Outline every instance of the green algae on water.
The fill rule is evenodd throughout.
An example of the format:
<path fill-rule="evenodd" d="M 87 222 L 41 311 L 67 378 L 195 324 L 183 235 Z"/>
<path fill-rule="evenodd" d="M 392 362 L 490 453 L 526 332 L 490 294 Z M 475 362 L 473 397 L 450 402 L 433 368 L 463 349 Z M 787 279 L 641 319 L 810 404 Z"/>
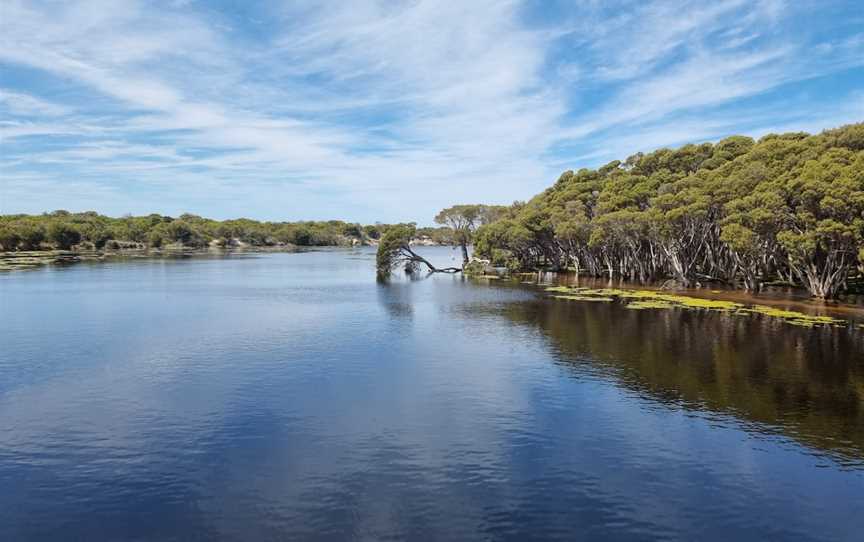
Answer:
<path fill-rule="evenodd" d="M 755 305 L 741 310 L 745 313 L 759 314 L 783 320 L 790 324 L 808 327 L 821 324 L 823 325 L 832 324 L 841 324 L 846 323 L 842 320 L 827 316 L 819 316 L 809 315 L 796 311 L 787 310 L 763 305 Z"/>
<path fill-rule="evenodd" d="M 545 288 L 545 291 L 550 292 L 555 292 L 568 293 L 575 290 L 571 288 L 564 286 L 552 286 L 554 287 L 549 287 Z"/>
<path fill-rule="evenodd" d="M 673 308 L 676 306 L 669 301 L 659 300 L 646 300 L 642 301 L 634 301 L 627 304 L 624 308 L 631 309 L 641 310 L 644 309 L 668 309 Z"/>
<path fill-rule="evenodd" d="M 555 295 L 554 298 L 559 299 L 571 300 L 580 301 L 603 302 L 611 302 L 615 300 L 610 297 L 589 296 L 573 295 Z"/>
<path fill-rule="evenodd" d="M 649 290 L 632 290 L 612 288 L 595 289 L 563 286 L 545 287 L 545 291 L 560 294 L 551 296 L 557 299 L 580 301 L 599 301 L 610 302 L 616 299 L 624 303 L 625 308 L 637 310 L 652 309 L 668 309 L 677 308 L 689 310 L 704 310 L 744 316 L 749 315 L 760 315 L 776 319 L 792 325 L 803 327 L 811 327 L 819 325 L 830 325 L 841 326 L 846 325 L 846 321 L 827 316 L 815 316 L 796 311 L 776 308 L 764 305 L 747 306 L 741 303 L 723 300 L 701 298 Z M 864 325 L 859 326 L 864 330 Z"/>
<path fill-rule="evenodd" d="M 721 311 L 731 311 L 743 308 L 742 304 L 730 301 L 707 299 L 676 295 L 667 295 L 663 294 L 657 298 L 689 308 L 698 309 L 705 309 Z"/>

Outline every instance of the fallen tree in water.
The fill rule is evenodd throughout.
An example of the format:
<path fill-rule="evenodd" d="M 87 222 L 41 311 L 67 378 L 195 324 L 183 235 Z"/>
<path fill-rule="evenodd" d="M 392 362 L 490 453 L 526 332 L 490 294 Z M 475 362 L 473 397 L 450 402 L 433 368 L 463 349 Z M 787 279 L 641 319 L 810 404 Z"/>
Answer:
<path fill-rule="evenodd" d="M 404 268 L 406 274 L 412 275 L 416 273 L 421 266 L 425 266 L 429 273 L 455 273 L 463 271 L 458 267 L 437 268 L 430 262 L 418 254 L 411 248 L 410 243 L 416 233 L 416 227 L 412 224 L 400 224 L 389 228 L 380 240 L 376 255 L 376 262 L 377 274 L 379 278 L 387 278 L 400 267 Z"/>

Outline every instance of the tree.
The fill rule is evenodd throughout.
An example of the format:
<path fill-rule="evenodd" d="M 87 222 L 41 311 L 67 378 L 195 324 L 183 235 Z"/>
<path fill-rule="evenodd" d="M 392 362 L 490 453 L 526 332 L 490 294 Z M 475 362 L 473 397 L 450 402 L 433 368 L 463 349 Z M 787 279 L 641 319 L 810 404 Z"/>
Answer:
<path fill-rule="evenodd" d="M 458 268 L 437 268 L 427 260 L 418 254 L 411 248 L 410 244 L 416 233 L 416 226 L 412 224 L 401 224 L 388 228 L 380 241 L 376 255 L 376 266 L 378 279 L 387 279 L 398 267 L 402 266 L 407 274 L 411 275 L 417 272 L 420 265 L 424 265 L 430 273 L 443 272 L 454 273 L 462 270 Z"/>
<path fill-rule="evenodd" d="M 472 243 L 473 236 L 477 228 L 483 224 L 492 222 L 500 211 L 498 207 L 476 204 L 469 205 L 457 205 L 444 209 L 438 213 L 434 219 L 437 224 L 445 225 L 453 230 L 452 238 L 454 243 L 461 248 L 463 259 L 463 267 L 468 264 L 470 260 L 467 247 Z"/>
<path fill-rule="evenodd" d="M 367 225 L 363 227 L 363 232 L 368 238 L 378 240 L 381 236 L 381 228 L 377 225 Z"/>
<path fill-rule="evenodd" d="M 789 208 L 788 225 L 777 234 L 777 239 L 788 255 L 788 265 L 814 296 L 822 298 L 832 298 L 845 286 L 849 271 L 855 267 L 864 239 L 864 152 L 854 153 L 846 149 L 829 150 L 817 160 L 808 161 L 797 176 L 786 183 L 787 197 Z"/>
<path fill-rule="evenodd" d="M 207 242 L 205 238 L 194 228 L 188 222 L 181 220 L 174 220 L 170 222 L 162 222 L 150 231 L 148 238 L 149 243 L 156 248 L 162 247 L 166 244 L 175 243 L 187 247 L 197 248 L 205 246 Z"/>
<path fill-rule="evenodd" d="M 517 270 L 526 268 L 526 262 L 534 261 L 536 256 L 534 250 L 535 246 L 533 234 L 516 219 L 504 219 L 485 226 L 478 230 L 476 238 L 476 253 L 490 260 L 493 265 L 504 266 L 511 270 Z"/>
<path fill-rule="evenodd" d="M 112 237 L 110 229 L 100 222 L 89 222 L 80 226 L 81 238 L 92 243 L 95 248 L 100 249 L 104 247 L 105 245 Z"/>
<path fill-rule="evenodd" d="M 18 246 L 18 250 L 39 250 L 41 243 L 45 240 L 46 234 L 46 228 L 40 223 L 35 220 L 22 220 L 14 222 L 10 225 L 16 232 L 19 239 Z"/>
<path fill-rule="evenodd" d="M 359 224 L 345 224 L 342 229 L 342 234 L 348 237 L 357 238 L 362 238 L 363 234 L 362 226 Z"/>
<path fill-rule="evenodd" d="M 164 225 L 167 238 L 172 241 L 176 242 L 189 247 L 200 247 L 205 245 L 206 241 L 199 231 L 191 224 L 187 221 L 178 219 Z"/>
<path fill-rule="evenodd" d="M 11 251 L 16 249 L 21 241 L 21 237 L 13 226 L 5 225 L 0 225 L 0 247 L 6 251 Z"/>
<path fill-rule="evenodd" d="M 73 224 L 66 222 L 54 222 L 48 227 L 47 240 L 55 244 L 57 248 L 64 250 L 68 250 L 74 245 L 80 243 L 82 237 L 79 229 Z"/>
<path fill-rule="evenodd" d="M 701 144 L 632 155 L 623 162 L 615 160 L 595 170 L 565 171 L 551 187 L 525 203 L 500 212 L 501 220 L 471 230 L 461 214 L 445 213 L 451 227 L 472 233 L 476 255 L 522 270 L 570 267 L 597 276 L 604 274 L 642 281 L 671 277 L 681 286 L 690 287 L 709 281 L 736 282 L 755 292 L 774 276 L 801 285 L 815 297 L 832 298 L 845 291 L 854 272 L 864 273 L 864 122 L 812 135 L 802 133 L 770 134 L 755 142 L 749 137 L 733 136 L 714 144 Z"/>
<path fill-rule="evenodd" d="M 47 229 L 54 223 L 68 223 L 78 230 L 81 236 L 77 246 L 90 243 L 97 248 L 105 246 L 110 240 L 114 249 L 138 245 L 148 245 L 155 248 L 174 243 L 193 248 L 202 247 L 215 238 L 222 247 L 231 247 L 237 239 L 250 246 L 270 246 L 278 242 L 313 246 L 344 245 L 355 239 L 365 237 L 367 231 L 375 232 L 372 236 L 377 236 L 388 227 L 382 224 L 366 227 L 337 220 L 296 222 L 261 222 L 243 218 L 218 221 L 187 213 L 177 219 L 157 214 L 111 218 L 91 211 L 76 213 L 60 210 L 36 216 L 24 215 L 0 215 L 0 230 L 3 238 L 0 242 L 1 250 L 38 250 L 46 237 Z M 438 238 L 437 231 L 429 231 Z"/>

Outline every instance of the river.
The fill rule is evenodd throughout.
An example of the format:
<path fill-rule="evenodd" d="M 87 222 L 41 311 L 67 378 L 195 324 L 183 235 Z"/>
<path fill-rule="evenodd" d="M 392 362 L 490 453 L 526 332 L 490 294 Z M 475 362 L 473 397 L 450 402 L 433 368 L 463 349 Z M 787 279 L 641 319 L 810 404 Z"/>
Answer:
<path fill-rule="evenodd" d="M 737 318 L 705 311 L 631 311 L 619 304 L 566 301 L 549 297 L 542 286 L 439 275 L 424 280 L 375 282 L 373 250 L 364 249 L 124 261 L 56 267 L 0 275 L 0 540 L 554 540 L 860 540 L 864 521 L 864 330 L 829 326 L 801 327 L 766 318 Z M 423 254 L 447 262 L 456 255 L 447 248 L 426 248 Z"/>

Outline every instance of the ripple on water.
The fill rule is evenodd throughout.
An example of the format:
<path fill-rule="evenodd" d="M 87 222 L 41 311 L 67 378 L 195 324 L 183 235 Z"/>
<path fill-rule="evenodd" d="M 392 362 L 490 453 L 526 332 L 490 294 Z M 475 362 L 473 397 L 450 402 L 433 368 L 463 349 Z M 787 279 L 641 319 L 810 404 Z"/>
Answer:
<path fill-rule="evenodd" d="M 738 308 L 681 310 L 679 300 L 632 298 L 629 303 L 664 301 L 676 310 L 629 310 L 610 292 L 594 295 L 614 301 L 555 300 L 527 286 L 495 281 L 480 284 L 450 276 L 378 285 L 369 266 L 372 254 L 361 250 L 155 264 L 142 262 L 22 274 L 0 280 L 4 323 L 0 375 L 0 540 L 101 539 L 513 539 L 750 539 L 851 540 L 864 509 L 863 341 L 856 330 L 819 325 L 797 329 L 765 314 L 731 317 Z M 428 248 L 431 257 L 449 258 L 451 253 Z"/>

